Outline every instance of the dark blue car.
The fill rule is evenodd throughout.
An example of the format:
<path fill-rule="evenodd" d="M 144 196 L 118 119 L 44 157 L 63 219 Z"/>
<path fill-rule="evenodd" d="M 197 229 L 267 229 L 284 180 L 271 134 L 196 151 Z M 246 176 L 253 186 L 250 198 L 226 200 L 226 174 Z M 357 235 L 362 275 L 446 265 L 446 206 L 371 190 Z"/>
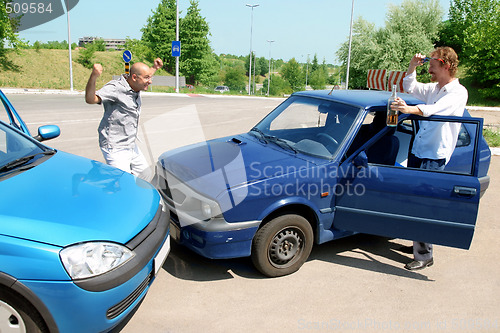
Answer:
<path fill-rule="evenodd" d="M 29 130 L 5 95 L 0 90 L 0 99 L 5 109 L 0 126 L 0 332 L 108 332 L 123 326 L 141 303 L 170 250 L 169 225 L 168 214 L 157 191 L 152 185 L 118 169 L 84 158 L 53 149 L 39 142 L 59 136 L 59 127 L 51 125 L 40 127 L 35 138 L 31 137 Z"/>
<path fill-rule="evenodd" d="M 257 269 L 271 277 L 289 274 L 299 269 L 309 256 L 313 243 L 322 243 L 357 233 L 364 233 L 426 242 L 468 249 L 472 241 L 480 197 L 489 185 L 488 171 L 490 160 L 490 151 L 482 135 L 482 119 L 470 117 L 466 110 L 464 117 L 429 117 L 427 121 L 460 123 L 461 129 L 455 151 L 445 171 L 429 171 L 406 167 L 420 117 L 400 114 L 398 127 L 387 127 L 385 121 L 389 93 L 376 91 L 315 91 L 294 93 L 247 133 L 213 140 L 172 150 L 160 156 L 157 167 L 156 184 L 171 210 L 171 234 L 175 240 L 203 256 L 211 258 L 229 258 L 251 256 Z M 400 95 L 411 106 L 421 102 L 404 93 Z"/>

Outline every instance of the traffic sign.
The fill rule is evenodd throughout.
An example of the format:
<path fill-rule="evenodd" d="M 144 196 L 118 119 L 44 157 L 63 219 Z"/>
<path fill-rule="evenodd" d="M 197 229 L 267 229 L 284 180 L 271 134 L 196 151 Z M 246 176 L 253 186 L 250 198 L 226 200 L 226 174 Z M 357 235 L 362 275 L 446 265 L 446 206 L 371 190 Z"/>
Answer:
<path fill-rule="evenodd" d="M 131 51 L 127 50 L 126 49 L 123 53 L 123 59 L 125 63 L 130 63 L 132 58 L 132 54 Z"/>
<path fill-rule="evenodd" d="M 172 41 L 172 56 L 175 57 L 180 57 L 181 53 L 181 42 L 179 41 Z"/>

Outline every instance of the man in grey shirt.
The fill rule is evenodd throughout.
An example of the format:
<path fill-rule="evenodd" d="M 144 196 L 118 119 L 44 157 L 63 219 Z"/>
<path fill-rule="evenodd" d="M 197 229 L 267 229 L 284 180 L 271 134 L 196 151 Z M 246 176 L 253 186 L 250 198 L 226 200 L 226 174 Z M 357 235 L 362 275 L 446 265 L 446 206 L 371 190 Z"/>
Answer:
<path fill-rule="evenodd" d="M 141 62 L 132 65 L 129 75 L 123 74 L 119 79 L 110 81 L 96 92 L 96 81 L 103 71 L 103 67 L 99 64 L 94 64 L 93 69 L 86 87 L 85 99 L 88 104 L 102 104 L 104 108 L 104 115 L 98 128 L 99 136 L 99 144 L 106 163 L 147 180 L 150 178 L 147 161 L 136 144 L 137 131 L 141 109 L 141 101 L 140 90 L 145 91 L 152 82 L 152 77 L 157 70 L 163 66 L 162 60 L 157 57 L 152 68 Z"/>

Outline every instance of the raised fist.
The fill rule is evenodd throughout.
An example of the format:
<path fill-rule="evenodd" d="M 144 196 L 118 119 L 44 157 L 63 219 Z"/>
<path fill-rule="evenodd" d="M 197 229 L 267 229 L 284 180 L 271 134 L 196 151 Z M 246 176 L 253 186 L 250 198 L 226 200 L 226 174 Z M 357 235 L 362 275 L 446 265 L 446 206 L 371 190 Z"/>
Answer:
<path fill-rule="evenodd" d="M 103 68 L 101 64 L 100 64 L 97 63 L 93 65 L 93 67 L 92 74 L 96 76 L 97 77 L 98 77 L 102 74 L 103 70 Z"/>
<path fill-rule="evenodd" d="M 161 59 L 160 58 L 156 58 L 154 61 L 153 69 L 154 68 L 156 70 L 161 69 L 159 68 L 163 67 L 163 63 Z"/>

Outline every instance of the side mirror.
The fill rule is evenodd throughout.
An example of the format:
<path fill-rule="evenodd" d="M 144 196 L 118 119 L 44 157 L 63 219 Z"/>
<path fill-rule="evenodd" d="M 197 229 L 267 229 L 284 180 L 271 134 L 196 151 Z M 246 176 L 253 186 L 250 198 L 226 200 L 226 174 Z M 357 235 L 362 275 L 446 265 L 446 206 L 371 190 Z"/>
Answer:
<path fill-rule="evenodd" d="M 37 140 L 41 142 L 47 140 L 49 140 L 58 137 L 60 134 L 60 129 L 58 126 L 54 125 L 46 125 L 38 128 L 38 135 L 34 137 Z"/>
<path fill-rule="evenodd" d="M 365 151 L 361 151 L 352 161 L 353 165 L 357 168 L 359 169 L 368 167 L 368 158 Z"/>

